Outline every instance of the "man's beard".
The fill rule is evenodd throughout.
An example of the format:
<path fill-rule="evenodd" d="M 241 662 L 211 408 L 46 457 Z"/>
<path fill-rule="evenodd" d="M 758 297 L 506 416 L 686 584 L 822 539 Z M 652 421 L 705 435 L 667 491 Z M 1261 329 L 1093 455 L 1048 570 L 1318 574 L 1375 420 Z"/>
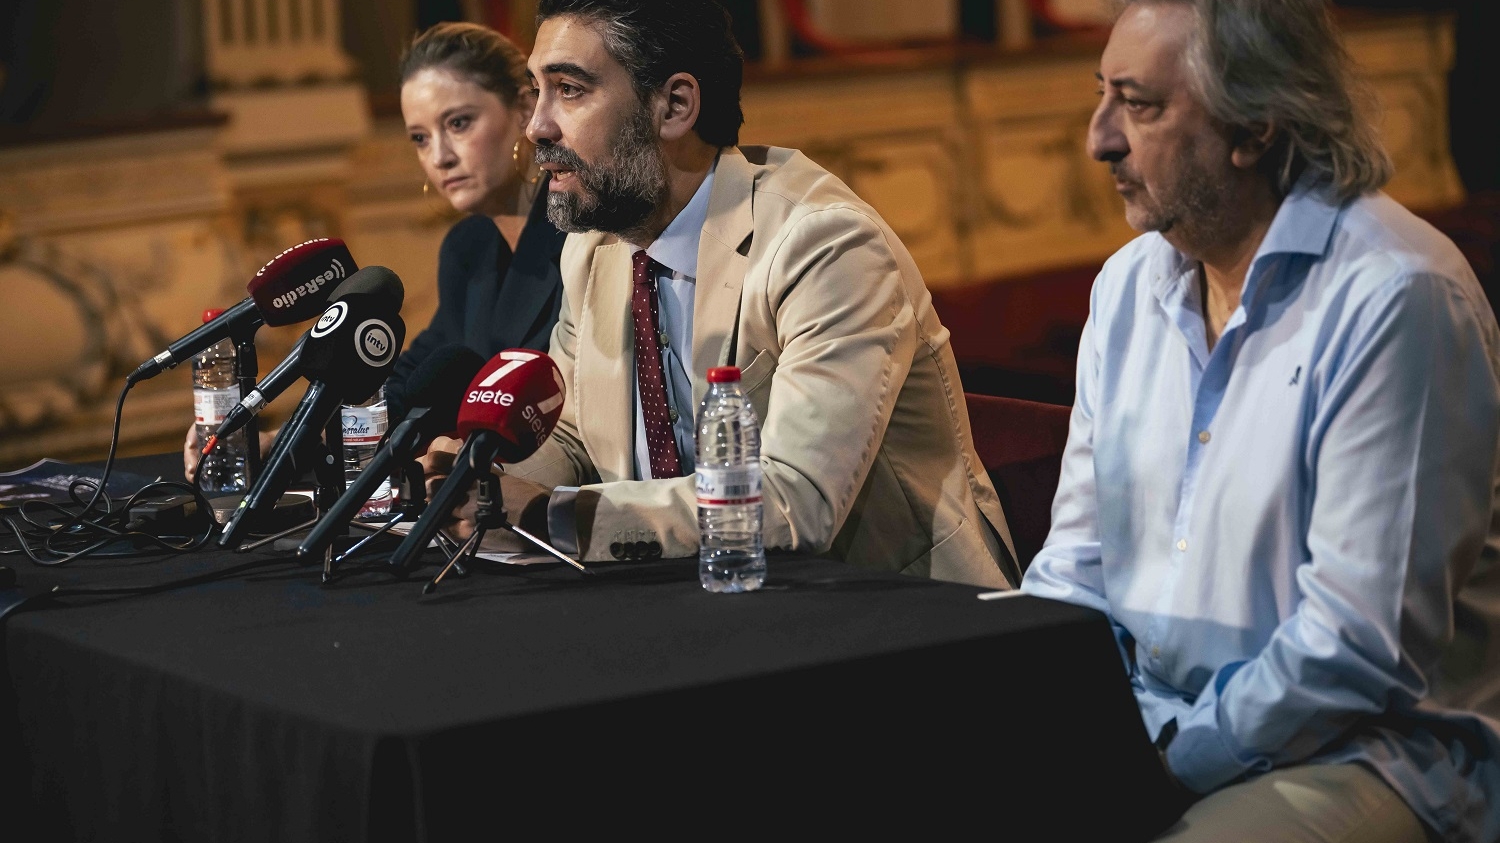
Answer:
<path fill-rule="evenodd" d="M 1132 228 L 1144 232 L 1172 233 L 1181 238 L 1194 241 L 1200 233 L 1219 232 L 1229 211 L 1227 188 L 1229 173 L 1215 174 L 1192 157 L 1186 157 L 1173 183 L 1161 185 L 1154 193 L 1148 190 L 1142 181 L 1120 163 L 1111 164 L 1111 172 L 1138 186 L 1134 200 L 1126 203 L 1126 218 Z"/>
<path fill-rule="evenodd" d="M 537 147 L 536 159 L 539 164 L 554 163 L 573 170 L 581 190 L 577 193 L 562 191 L 549 193 L 547 203 L 548 217 L 558 229 L 572 233 L 599 231 L 618 235 L 628 240 L 647 229 L 656 211 L 665 204 L 668 190 L 665 162 L 654 140 L 654 128 L 648 111 L 642 107 L 634 113 L 611 148 L 608 162 L 592 165 L 584 162 L 573 150 L 553 145 Z"/>

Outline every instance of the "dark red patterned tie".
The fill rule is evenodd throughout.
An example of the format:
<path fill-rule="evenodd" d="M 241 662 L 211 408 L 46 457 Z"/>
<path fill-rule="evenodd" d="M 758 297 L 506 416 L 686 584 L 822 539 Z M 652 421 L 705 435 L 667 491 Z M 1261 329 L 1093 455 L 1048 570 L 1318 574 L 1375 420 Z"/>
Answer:
<path fill-rule="evenodd" d="M 633 254 L 633 293 L 632 308 L 634 327 L 637 381 L 646 434 L 652 479 L 681 476 L 681 470 L 667 402 L 659 336 L 658 306 L 656 296 L 656 264 L 643 249 Z"/>

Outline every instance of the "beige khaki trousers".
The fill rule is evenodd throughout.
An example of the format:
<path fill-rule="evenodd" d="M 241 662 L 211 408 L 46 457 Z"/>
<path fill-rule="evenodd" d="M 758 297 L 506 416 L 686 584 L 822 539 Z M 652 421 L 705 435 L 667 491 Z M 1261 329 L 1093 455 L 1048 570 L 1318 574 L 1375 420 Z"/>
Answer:
<path fill-rule="evenodd" d="M 1441 839 L 1424 827 L 1400 796 L 1377 775 L 1357 764 L 1325 765 L 1312 764 L 1276 770 L 1248 782 L 1232 785 L 1206 796 L 1189 808 L 1177 823 L 1156 839 L 1157 843 L 1312 843 L 1432 843 Z"/>

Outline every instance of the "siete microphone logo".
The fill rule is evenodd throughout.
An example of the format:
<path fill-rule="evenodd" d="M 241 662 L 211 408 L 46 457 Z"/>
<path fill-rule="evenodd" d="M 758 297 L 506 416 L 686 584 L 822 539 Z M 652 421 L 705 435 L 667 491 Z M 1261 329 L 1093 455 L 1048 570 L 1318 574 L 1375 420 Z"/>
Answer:
<path fill-rule="evenodd" d="M 508 375 L 528 362 L 539 359 L 543 355 L 525 351 L 511 350 L 501 352 L 498 357 L 506 362 L 476 384 L 466 397 L 465 403 L 471 405 L 495 404 L 504 407 L 512 406 L 517 398 L 513 393 L 500 389 L 489 389 L 495 386 Z M 563 386 L 558 373 L 554 370 L 553 375 L 557 388 L 556 393 L 537 402 L 535 409 L 537 414 L 546 415 L 563 402 Z"/>
<path fill-rule="evenodd" d="M 389 362 L 396 352 L 393 329 L 381 319 L 371 318 L 360 324 L 356 330 L 356 351 L 361 359 L 371 368 L 379 368 Z"/>
<path fill-rule="evenodd" d="M 312 337 L 321 338 L 331 333 L 342 323 L 348 312 L 348 304 L 343 301 L 337 301 L 328 306 L 309 333 Z"/>

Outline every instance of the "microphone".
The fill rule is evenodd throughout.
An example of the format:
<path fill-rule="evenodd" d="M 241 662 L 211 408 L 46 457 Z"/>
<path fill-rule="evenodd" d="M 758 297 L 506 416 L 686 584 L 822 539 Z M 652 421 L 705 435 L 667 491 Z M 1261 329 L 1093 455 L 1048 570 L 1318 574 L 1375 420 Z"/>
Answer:
<path fill-rule="evenodd" d="M 250 296 L 174 342 L 164 351 L 143 363 L 127 377 L 127 387 L 148 379 L 187 360 L 223 339 L 252 333 L 265 323 L 275 327 L 305 321 L 319 315 L 327 301 L 330 283 L 350 276 L 357 268 L 343 240 L 320 238 L 293 246 L 266 263 L 246 285 Z"/>
<path fill-rule="evenodd" d="M 410 400 L 413 408 L 399 424 L 390 429 L 381 447 L 345 492 L 302 541 L 297 550 L 299 556 L 309 557 L 322 553 L 335 538 L 338 531 L 347 523 L 387 477 L 393 476 L 430 444 L 434 438 L 454 431 L 461 401 L 469 384 L 486 363 L 482 356 L 463 345 L 454 344 L 437 348 L 414 369 L 408 381 Z"/>
<path fill-rule="evenodd" d="M 242 428 L 268 404 L 300 378 L 300 354 L 309 334 L 305 331 L 284 359 L 229 411 L 213 435 L 203 447 L 204 456 L 210 451 L 216 442 Z M 404 287 L 398 276 L 386 267 L 371 265 L 355 271 L 333 290 L 330 301 L 338 301 L 352 294 L 372 293 L 388 297 L 398 311 L 404 302 Z"/>
<path fill-rule="evenodd" d="M 424 550 L 478 477 L 491 473 L 493 462 L 512 463 L 526 458 L 536 451 L 550 435 L 561 414 L 564 398 L 564 387 L 560 371 L 550 357 L 539 352 L 522 349 L 508 349 L 490 359 L 470 383 L 457 413 L 457 435 L 466 439 L 455 459 L 452 471 L 434 493 L 428 506 L 388 562 L 403 573 L 413 568 L 413 560 Z"/>
<path fill-rule="evenodd" d="M 339 455 L 325 453 L 314 456 L 312 446 L 342 404 L 357 404 L 368 400 L 388 376 L 404 340 L 405 327 L 390 296 L 373 293 L 357 293 L 330 304 L 308 335 L 299 357 L 300 374 L 311 382 L 301 402 L 276 438 L 262 472 L 225 525 L 218 545 L 227 549 L 239 546 L 252 520 L 272 508 L 294 478 L 309 466 L 323 471 L 342 470 L 333 463 Z"/>

